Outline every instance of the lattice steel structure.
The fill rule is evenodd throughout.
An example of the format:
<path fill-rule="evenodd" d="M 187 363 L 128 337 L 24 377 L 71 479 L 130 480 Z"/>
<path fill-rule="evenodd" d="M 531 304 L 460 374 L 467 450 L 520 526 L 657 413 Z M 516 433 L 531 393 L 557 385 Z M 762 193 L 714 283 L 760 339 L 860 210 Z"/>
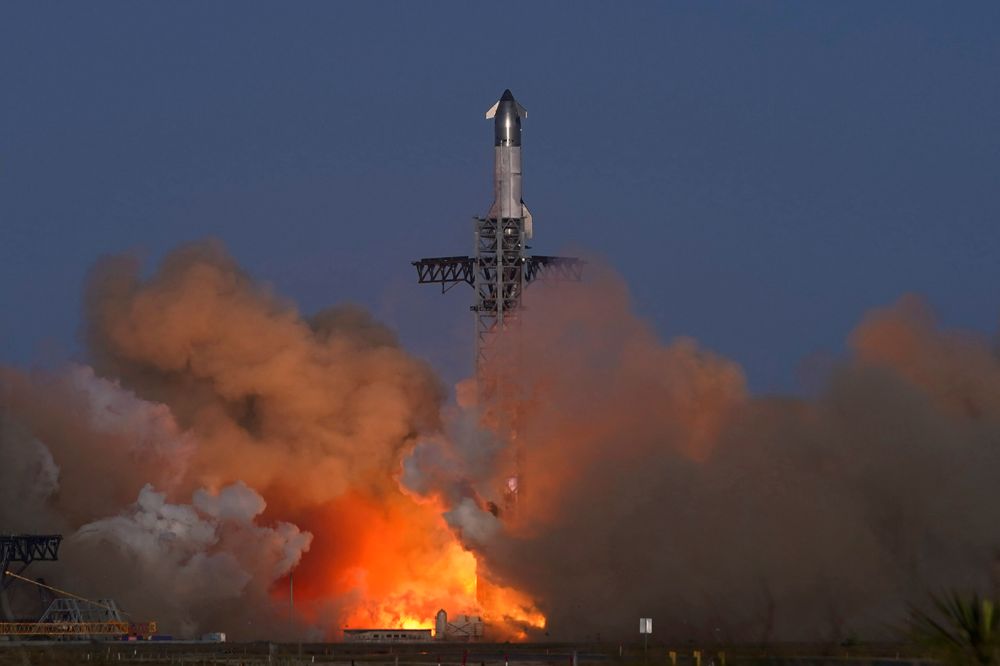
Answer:
<path fill-rule="evenodd" d="M 471 308 L 475 318 L 475 368 L 479 403 L 490 428 L 513 444 L 515 463 L 504 490 L 504 500 L 507 510 L 515 511 L 523 501 L 523 432 L 516 415 L 502 413 L 518 389 L 518 354 L 507 346 L 498 344 L 505 334 L 515 333 L 520 324 L 523 311 L 522 298 L 524 290 L 531 282 L 548 279 L 581 281 L 584 262 L 576 257 L 528 256 L 526 243 L 533 235 L 532 217 L 521 197 L 521 135 L 520 120 L 528 114 L 508 90 L 487 113 L 487 118 L 495 118 L 494 200 L 488 215 L 474 218 L 475 255 L 426 258 L 414 262 L 420 284 L 441 284 L 442 293 L 463 282 L 473 287 L 475 299 Z M 503 357 L 496 357 L 502 347 Z"/>
<path fill-rule="evenodd" d="M 526 256 L 522 248 L 512 247 L 523 234 L 517 227 L 515 220 L 499 221 L 487 218 L 475 218 L 477 256 L 425 258 L 412 262 L 418 271 L 418 284 L 440 284 L 443 294 L 461 283 L 474 287 L 476 299 L 470 308 L 476 315 L 476 348 L 475 355 L 477 375 L 482 371 L 492 349 L 493 336 L 516 322 L 521 310 L 521 294 L 524 287 L 536 281 L 582 281 L 584 261 L 574 257 L 542 256 Z M 507 235 L 508 248 L 498 256 L 496 238 L 498 225 L 511 232 Z"/>
<path fill-rule="evenodd" d="M 443 294 L 456 285 L 464 283 L 475 286 L 476 257 L 457 256 L 455 257 L 427 258 L 412 262 L 418 272 L 418 284 L 441 284 Z M 578 258 L 534 255 L 525 257 L 525 284 L 538 280 L 581 281 L 585 261 Z M 474 218 L 477 222 L 477 231 L 482 218 Z"/>
<path fill-rule="evenodd" d="M 147 639 L 157 631 L 156 622 L 130 623 L 113 600 L 105 599 L 93 601 L 71 598 L 58 598 L 53 601 L 38 622 L 0 622 L 0 636 L 73 638 L 77 639 L 118 638 L 133 636 Z"/>
<path fill-rule="evenodd" d="M 6 575 L 12 563 L 18 563 L 22 565 L 16 573 L 20 574 L 34 561 L 58 561 L 58 551 L 63 537 L 59 535 L 21 535 L 0 535 L 0 590 L 6 589 L 15 579 Z"/>

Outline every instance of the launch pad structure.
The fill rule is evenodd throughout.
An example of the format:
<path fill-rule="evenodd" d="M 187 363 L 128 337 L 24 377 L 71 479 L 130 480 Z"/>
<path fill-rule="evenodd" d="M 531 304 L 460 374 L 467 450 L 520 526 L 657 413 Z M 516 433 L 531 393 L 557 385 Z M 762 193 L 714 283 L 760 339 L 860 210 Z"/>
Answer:
<path fill-rule="evenodd" d="M 523 311 L 522 296 L 527 285 L 540 280 L 581 281 L 584 262 L 579 257 L 529 256 L 527 242 L 533 236 L 533 219 L 522 199 L 521 121 L 528 113 L 514 98 L 510 90 L 506 90 L 495 105 L 487 111 L 486 117 L 494 119 L 494 201 L 487 216 L 474 218 L 475 243 L 473 256 L 456 256 L 421 259 L 412 263 L 417 268 L 419 284 L 441 284 L 442 293 L 463 282 L 474 289 L 474 303 L 470 306 L 475 318 L 475 374 L 478 404 L 486 426 L 511 443 L 514 454 L 514 464 L 503 490 L 504 513 L 509 516 L 523 509 L 524 495 L 523 463 L 524 457 L 523 427 L 517 415 L 504 412 L 517 397 L 519 357 L 515 349 Z M 506 337 L 512 337 L 513 345 L 502 343 Z"/>
<path fill-rule="evenodd" d="M 102 638 L 121 639 L 130 636 L 148 639 L 157 631 L 156 622 L 135 623 L 130 621 L 112 599 L 89 600 L 45 584 L 41 579 L 33 580 L 22 575 L 30 564 L 37 561 L 58 561 L 59 548 L 63 539 L 62 535 L 0 534 L 0 604 L 4 608 L 0 622 L 0 639 L 98 639 Z M 6 597 L 8 589 L 16 580 L 32 585 L 59 596 L 52 597 L 45 611 L 38 620 L 11 620 Z M 14 562 L 21 565 L 16 572 L 9 569 Z"/>
<path fill-rule="evenodd" d="M 59 535 L 31 535 L 27 534 L 9 535 L 0 534 L 0 591 L 6 590 L 16 578 L 7 574 L 11 563 L 20 563 L 22 567 L 15 573 L 20 574 L 33 562 L 38 561 L 58 561 L 58 552 L 63 537 Z"/>

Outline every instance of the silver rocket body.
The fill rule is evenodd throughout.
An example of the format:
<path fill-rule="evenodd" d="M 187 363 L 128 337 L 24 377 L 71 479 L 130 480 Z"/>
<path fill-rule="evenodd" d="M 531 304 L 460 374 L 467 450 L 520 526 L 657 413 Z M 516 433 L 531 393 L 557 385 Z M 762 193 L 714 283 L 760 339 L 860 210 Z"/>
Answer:
<path fill-rule="evenodd" d="M 494 119 L 495 152 L 494 169 L 494 201 L 486 218 L 495 220 L 510 219 L 524 219 L 524 234 L 527 240 L 532 236 L 531 217 L 522 199 L 521 118 L 527 117 L 527 112 L 514 98 L 510 91 L 506 90 L 496 104 L 486 112 L 486 117 Z"/>
<path fill-rule="evenodd" d="M 526 280 L 526 242 L 532 235 L 531 217 L 522 199 L 521 121 L 528 113 L 514 98 L 510 90 L 506 90 L 495 105 L 487 111 L 486 117 L 494 119 L 494 200 L 487 216 L 477 221 L 477 254 L 474 286 L 479 296 L 477 306 L 477 373 L 478 401 L 485 420 L 500 437 L 507 440 L 513 458 L 504 464 L 508 473 L 502 492 L 502 510 L 509 518 L 517 515 L 523 502 L 524 488 L 522 472 L 524 455 L 522 429 L 513 406 L 520 391 L 517 344 L 522 306 L 521 299 Z M 497 345 L 500 337 L 514 334 L 506 345 Z"/>
<path fill-rule="evenodd" d="M 523 203 L 521 199 L 522 187 L 521 156 L 521 148 L 510 146 L 496 146 L 495 151 L 495 197 L 494 202 L 489 212 L 488 217 L 496 219 L 501 218 L 523 218 Z"/>

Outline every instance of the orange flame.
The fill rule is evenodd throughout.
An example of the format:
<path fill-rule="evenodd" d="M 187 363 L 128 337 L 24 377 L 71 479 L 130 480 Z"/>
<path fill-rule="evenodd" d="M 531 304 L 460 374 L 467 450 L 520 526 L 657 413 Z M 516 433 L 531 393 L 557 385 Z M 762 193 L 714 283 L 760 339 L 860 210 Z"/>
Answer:
<path fill-rule="evenodd" d="M 313 546 L 295 572 L 296 596 L 317 611 L 324 602 L 340 605 L 339 620 L 343 626 L 330 630 L 333 635 L 341 628 L 433 628 L 438 609 L 445 609 L 449 616 L 463 614 L 482 616 L 490 638 L 512 640 L 525 638 L 529 629 L 543 627 L 546 620 L 527 596 L 512 589 L 488 583 L 478 576 L 476 557 L 463 547 L 445 523 L 436 501 L 420 502 L 396 490 L 366 495 L 356 491 L 342 497 L 302 521 L 315 535 Z"/>

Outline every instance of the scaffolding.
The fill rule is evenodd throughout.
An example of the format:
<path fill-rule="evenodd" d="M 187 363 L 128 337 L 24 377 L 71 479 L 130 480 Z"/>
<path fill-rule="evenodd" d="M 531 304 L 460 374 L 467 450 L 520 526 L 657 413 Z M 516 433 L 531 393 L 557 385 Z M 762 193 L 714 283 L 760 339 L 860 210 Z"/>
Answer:
<path fill-rule="evenodd" d="M 56 638 L 85 640 L 94 639 L 123 639 L 132 637 L 147 640 L 158 630 L 155 622 L 134 623 L 129 621 L 115 601 L 111 599 L 90 600 L 42 583 L 7 572 L 5 578 L 17 579 L 65 596 L 53 600 L 38 621 L 0 622 L 0 636 L 26 638 Z"/>

